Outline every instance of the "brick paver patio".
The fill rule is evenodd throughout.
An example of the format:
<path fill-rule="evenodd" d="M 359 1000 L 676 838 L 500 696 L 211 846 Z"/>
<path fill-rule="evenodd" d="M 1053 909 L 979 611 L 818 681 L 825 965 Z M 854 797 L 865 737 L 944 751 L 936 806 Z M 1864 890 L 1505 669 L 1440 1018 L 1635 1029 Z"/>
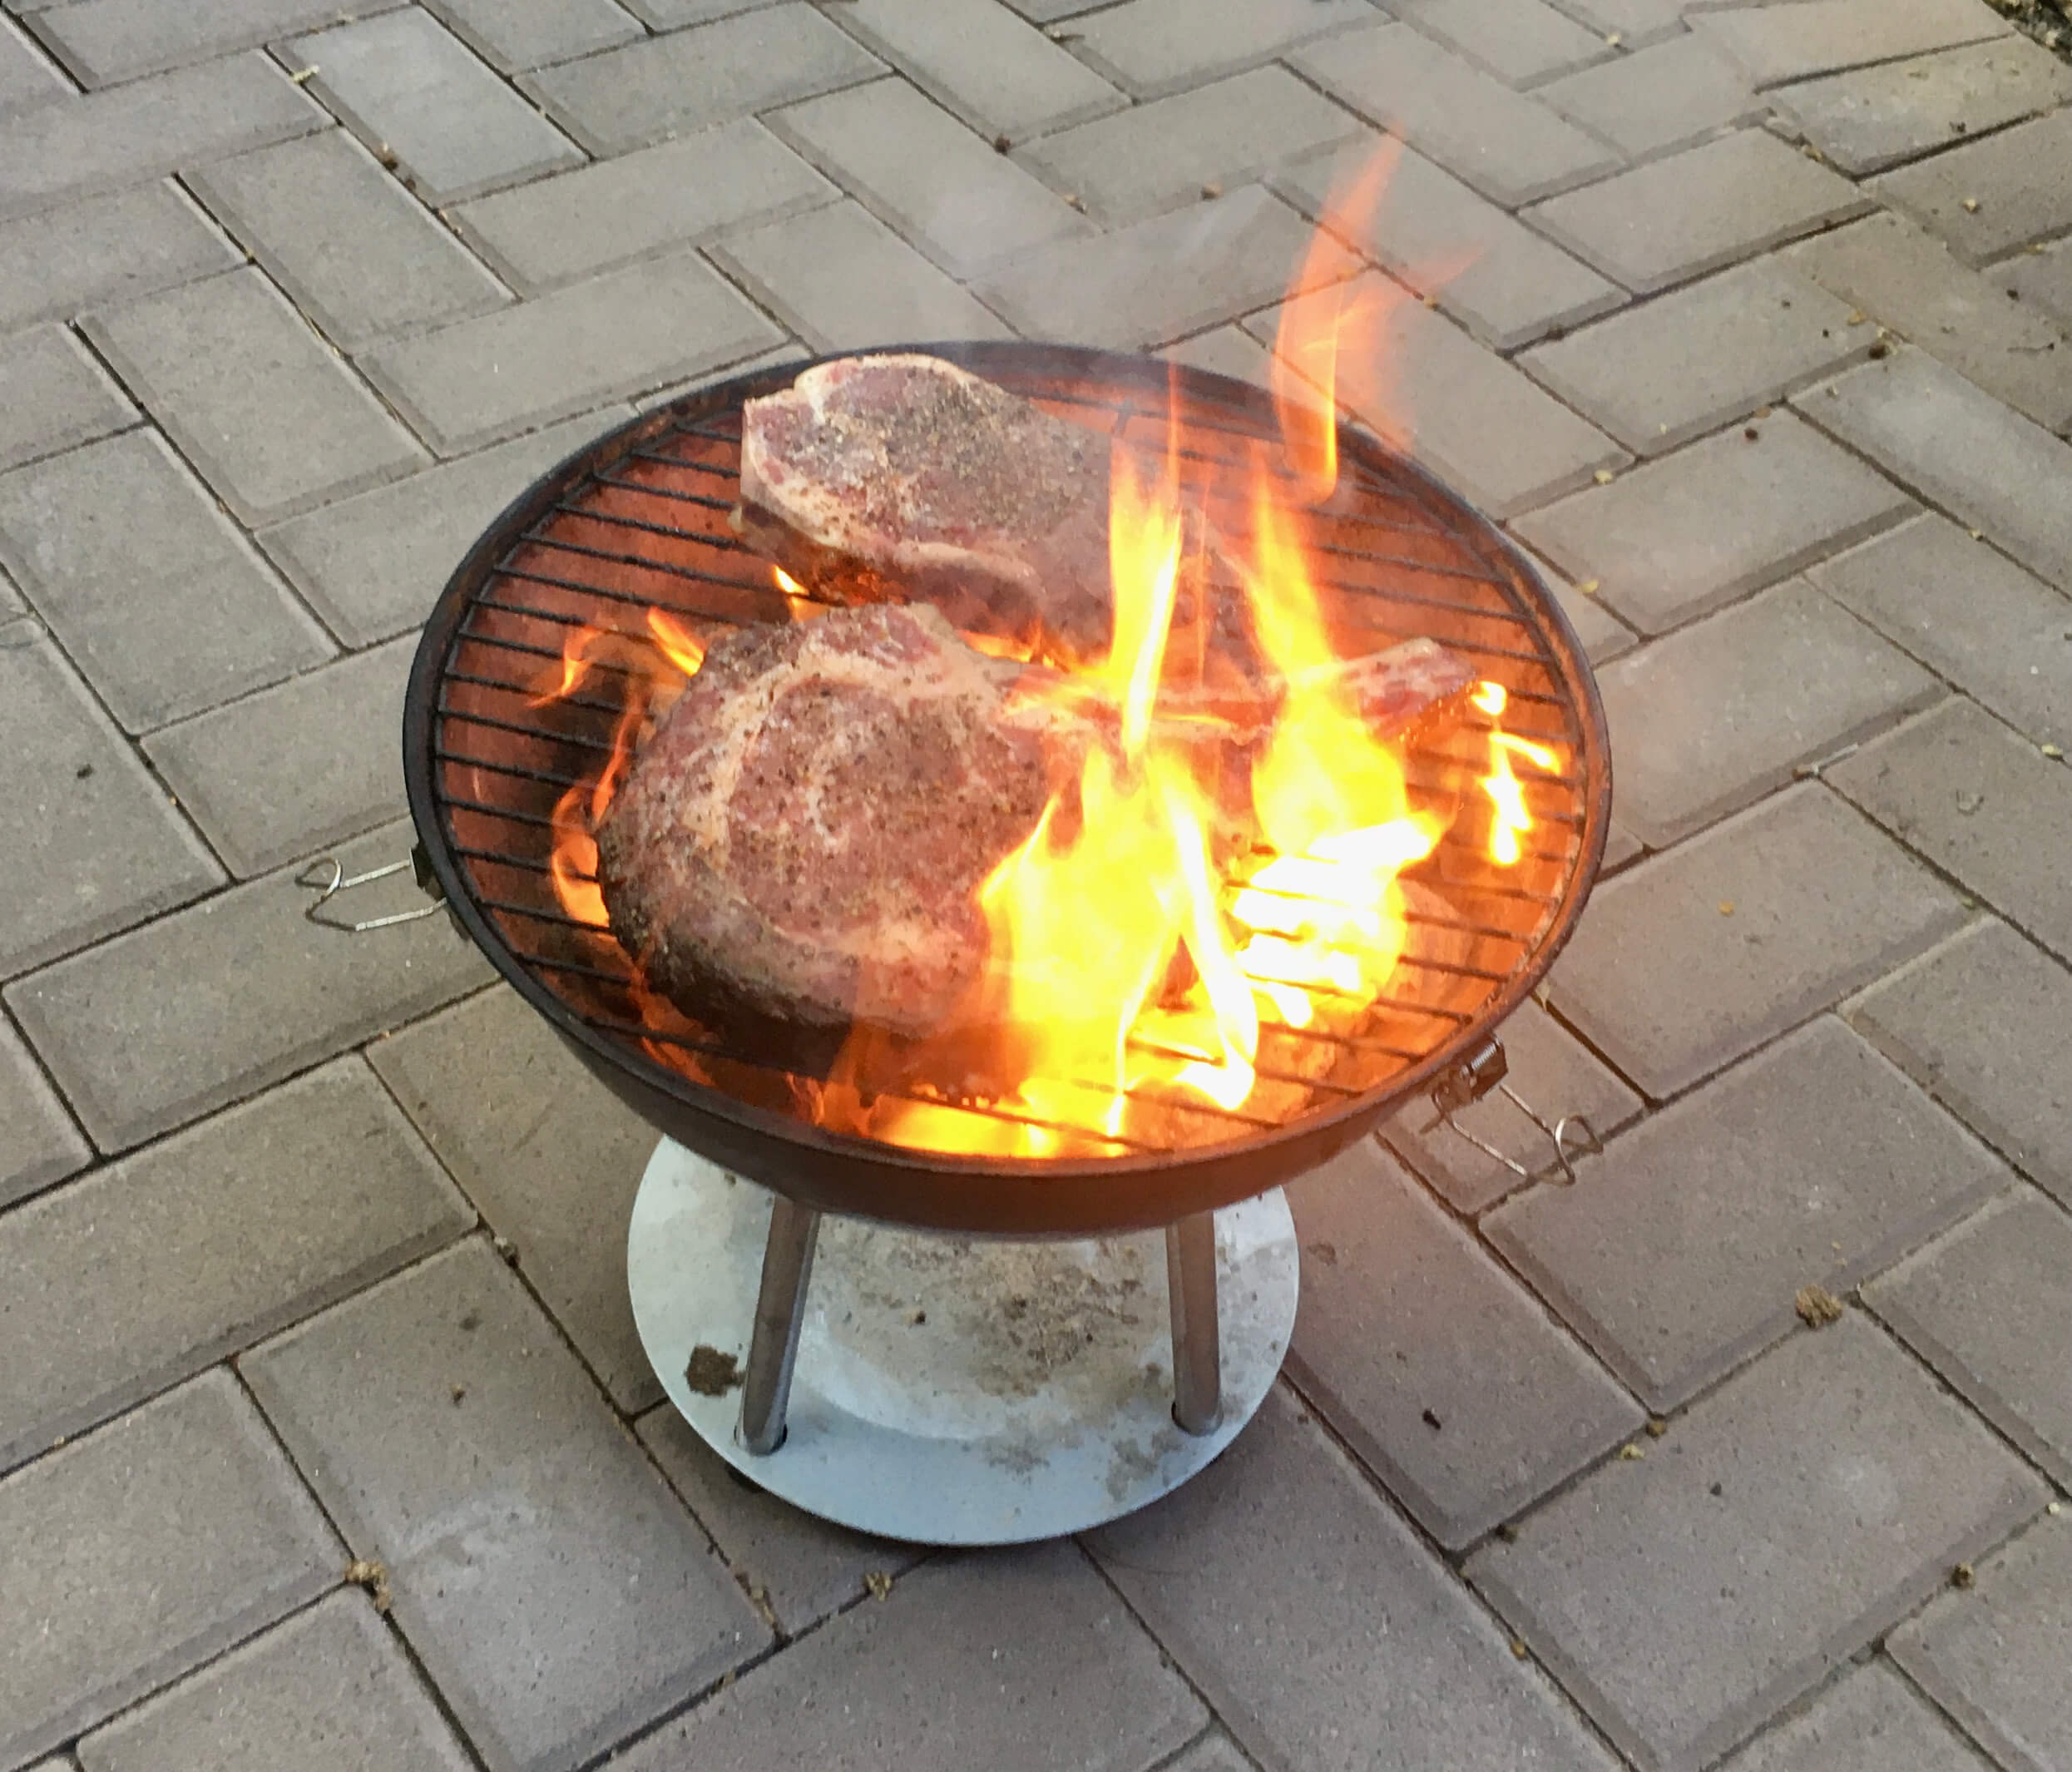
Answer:
<path fill-rule="evenodd" d="M 1364 1772 L 1387 1768 L 2072 1772 L 2072 69 L 1980 0 L 0 0 L 0 1772 L 546 1772 L 843 1767 L 902 1772 Z M 733 1482 L 660 1398 L 626 1303 L 623 1226 L 651 1140 L 438 918 L 354 942 L 307 923 L 297 868 L 331 851 L 351 870 L 404 852 L 397 716 L 414 629 L 469 540 L 533 474 L 640 405 L 743 364 L 913 337 L 1024 335 L 1146 349 L 1257 376 L 1333 172 L 1383 131 L 1404 146 L 1381 205 L 1312 275 L 1365 279 L 1387 374 L 1346 374 L 1340 398 L 1483 503 L 1547 564 L 1600 666 L 1619 774 L 1615 862 L 1572 948 L 1506 1037 L 1530 1093 L 1615 1132 L 1573 1189 L 1525 1185 L 1453 1134 L 1402 1124 L 1294 1188 L 1306 1290 L 1286 1378 L 1229 1453 L 1173 1498 L 1081 1542 L 932 1557 L 827 1529 Z M 1466 1123 L 1530 1164 L 1548 1153 L 1498 1099 Z M 1816 1329 L 1793 1306 L 1813 1284 L 1845 1307 Z"/>

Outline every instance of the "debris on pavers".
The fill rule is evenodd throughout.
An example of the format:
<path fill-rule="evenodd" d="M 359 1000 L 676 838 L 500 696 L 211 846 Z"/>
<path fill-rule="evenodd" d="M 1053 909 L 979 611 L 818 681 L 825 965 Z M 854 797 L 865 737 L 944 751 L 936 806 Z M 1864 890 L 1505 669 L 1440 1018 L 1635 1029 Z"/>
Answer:
<path fill-rule="evenodd" d="M 1817 1283 L 1802 1288 L 1795 1296 L 1794 1305 L 1798 1315 L 1810 1327 L 1819 1329 L 1839 1320 L 1844 1314 L 1844 1304 L 1833 1294 Z"/>

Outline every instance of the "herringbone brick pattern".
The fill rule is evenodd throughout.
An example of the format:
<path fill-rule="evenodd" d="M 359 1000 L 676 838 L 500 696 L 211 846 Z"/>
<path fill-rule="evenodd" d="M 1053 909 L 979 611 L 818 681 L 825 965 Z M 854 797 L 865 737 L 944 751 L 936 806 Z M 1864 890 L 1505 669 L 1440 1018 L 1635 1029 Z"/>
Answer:
<path fill-rule="evenodd" d="M 0 0 L 0 1771 L 641 1767 L 1347 1772 L 1372 1768 L 2072 1767 L 2072 1522 L 2059 1515 L 2072 1438 L 2072 70 L 1973 0 Z M 621 1255 L 626 1208 L 650 1140 L 438 920 L 348 946 L 302 919 L 304 862 L 385 862 L 406 846 L 394 735 L 411 636 L 470 539 L 537 472 L 651 398 L 749 363 L 917 337 L 1027 335 L 1147 350 L 1256 378 L 1336 176 L 1388 136 L 1398 159 L 1384 197 L 1308 275 L 1365 280 L 1400 359 L 1341 398 L 1453 480 L 1551 565 L 1603 674 L 1620 781 L 1615 871 L 1513 1042 L 1519 1077 L 1612 1135 L 1570 1190 L 1407 1121 L 1293 1190 L 1313 1282 L 1285 1384 L 1225 1458 L 1173 1499 L 1079 1546 L 934 1558 L 827 1529 L 730 1482 L 658 1398 L 631 1328 Z M 1466 1123 L 1532 1168 L 1537 1135 L 1491 1101 Z M 1842 1321 L 1816 1330 L 1793 1313 L 1809 1284 L 1842 1294 Z"/>

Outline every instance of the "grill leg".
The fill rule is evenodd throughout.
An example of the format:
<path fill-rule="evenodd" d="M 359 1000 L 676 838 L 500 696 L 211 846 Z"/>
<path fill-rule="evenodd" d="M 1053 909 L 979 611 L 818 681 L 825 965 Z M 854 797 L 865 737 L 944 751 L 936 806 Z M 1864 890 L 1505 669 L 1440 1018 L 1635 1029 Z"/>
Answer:
<path fill-rule="evenodd" d="M 785 1438 L 787 1406 L 804 1315 L 804 1309 L 821 1215 L 780 1195 L 775 1198 L 766 1243 L 744 1390 L 740 1428 L 742 1441 L 749 1453 L 763 1457 L 776 1451 Z"/>
<path fill-rule="evenodd" d="M 1192 1215 L 1165 1228 L 1175 1381 L 1174 1419 L 1188 1433 L 1202 1436 L 1214 1430 L 1220 1415 L 1220 1358 L 1214 1223 L 1211 1212 Z"/>

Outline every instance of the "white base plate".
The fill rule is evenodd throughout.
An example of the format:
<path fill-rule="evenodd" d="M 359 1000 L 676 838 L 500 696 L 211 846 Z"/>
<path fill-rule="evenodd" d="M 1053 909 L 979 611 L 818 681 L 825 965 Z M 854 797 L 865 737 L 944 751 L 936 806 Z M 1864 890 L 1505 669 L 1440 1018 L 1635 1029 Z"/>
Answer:
<path fill-rule="evenodd" d="M 648 1165 L 632 1213 L 627 1267 L 634 1315 L 647 1354 L 675 1407 L 723 1459 L 761 1487 L 807 1512 L 857 1529 L 911 1542 L 947 1545 L 1006 1544 L 1069 1534 L 1122 1516 L 1168 1492 L 1216 1458 L 1259 1406 L 1279 1369 L 1297 1314 L 1298 1255 L 1292 1216 L 1279 1190 L 1216 1214 L 1223 1412 L 1216 1430 L 1197 1438 L 1173 1423 L 1170 1315 L 1163 1235 L 1157 1231 L 1074 1242 L 1012 1242 L 945 1236 L 828 1216 L 820 1231 L 782 1446 L 759 1458 L 739 1444 L 739 1388 L 715 1396 L 691 1390 L 685 1375 L 694 1349 L 707 1347 L 745 1366 L 772 1195 L 665 1138 Z"/>

